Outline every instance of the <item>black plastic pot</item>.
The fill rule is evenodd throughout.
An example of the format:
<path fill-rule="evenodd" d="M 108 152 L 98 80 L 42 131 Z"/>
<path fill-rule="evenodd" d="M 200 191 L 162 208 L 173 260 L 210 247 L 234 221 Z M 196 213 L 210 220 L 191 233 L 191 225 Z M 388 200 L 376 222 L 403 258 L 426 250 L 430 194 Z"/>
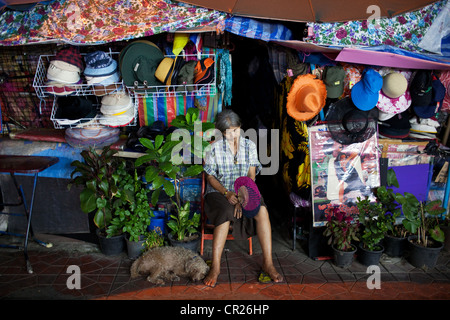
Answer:
<path fill-rule="evenodd" d="M 332 246 L 334 257 L 334 264 L 339 267 L 343 268 L 347 268 L 350 267 L 353 262 L 354 256 L 355 253 L 357 249 L 356 246 L 352 245 L 353 250 L 351 251 L 342 251 L 337 249 L 333 246 Z"/>
<path fill-rule="evenodd" d="M 384 253 L 391 257 L 402 257 L 405 253 L 407 249 L 408 245 L 408 242 L 406 237 L 401 238 L 388 235 L 385 235 L 384 242 L 384 246 L 385 250 Z"/>
<path fill-rule="evenodd" d="M 444 233 L 445 237 L 444 246 L 443 250 L 447 252 L 450 252 L 450 226 L 441 226 L 440 228 Z"/>
<path fill-rule="evenodd" d="M 358 257 L 358 261 L 365 266 L 378 265 L 382 254 L 384 250 L 383 246 L 379 245 L 377 246 L 381 249 L 372 251 L 364 248 L 362 243 L 358 243 L 359 250 Z"/>
<path fill-rule="evenodd" d="M 96 231 L 97 237 L 98 235 L 100 249 L 103 254 L 110 256 L 117 255 L 121 254 L 124 250 L 124 236 L 123 234 L 109 238 L 102 234 L 98 228 Z"/>
<path fill-rule="evenodd" d="M 419 268 L 433 268 L 436 266 L 437 260 L 441 251 L 443 247 L 443 243 L 439 242 L 433 242 L 433 246 L 429 247 L 425 247 L 416 243 L 417 236 L 409 236 L 408 238 L 409 254 L 407 259 L 414 267 Z"/>
<path fill-rule="evenodd" d="M 140 236 L 138 241 L 130 241 L 127 234 L 125 238 L 127 246 L 127 250 L 128 258 L 132 260 L 136 259 L 141 255 L 144 250 L 145 237 L 144 236 Z"/>
<path fill-rule="evenodd" d="M 184 247 L 185 248 L 193 251 L 196 252 L 198 251 L 198 246 L 200 242 L 201 236 L 200 238 L 200 234 L 197 234 L 197 236 L 194 240 L 188 241 L 179 241 L 175 239 L 174 238 L 170 232 L 168 235 L 168 237 L 170 242 L 172 246 Z"/>

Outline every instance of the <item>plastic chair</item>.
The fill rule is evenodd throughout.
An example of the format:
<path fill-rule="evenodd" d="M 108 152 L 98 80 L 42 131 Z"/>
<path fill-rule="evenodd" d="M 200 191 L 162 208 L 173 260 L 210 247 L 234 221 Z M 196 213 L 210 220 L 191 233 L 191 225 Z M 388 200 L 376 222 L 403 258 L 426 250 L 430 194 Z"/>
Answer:
<path fill-rule="evenodd" d="M 208 221 L 204 208 L 204 197 L 206 189 L 206 174 L 204 171 L 202 174 L 202 182 L 201 205 L 201 236 L 200 255 L 203 255 L 204 249 L 204 240 L 213 240 L 213 234 L 215 226 Z M 252 255 L 253 252 L 252 247 L 252 237 L 248 237 L 249 247 L 249 255 Z M 230 230 L 226 240 L 235 240 L 231 233 L 232 229 L 232 226 L 230 226 Z"/>

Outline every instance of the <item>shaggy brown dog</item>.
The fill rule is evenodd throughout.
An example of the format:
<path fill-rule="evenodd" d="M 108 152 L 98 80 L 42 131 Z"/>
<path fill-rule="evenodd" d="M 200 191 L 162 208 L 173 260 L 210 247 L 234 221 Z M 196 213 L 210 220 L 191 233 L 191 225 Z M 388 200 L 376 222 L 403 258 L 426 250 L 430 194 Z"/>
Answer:
<path fill-rule="evenodd" d="M 181 277 L 188 277 L 193 281 L 201 280 L 205 277 L 209 270 L 209 268 L 203 259 L 197 254 L 191 250 L 180 247 L 174 247 L 164 246 L 151 249 L 146 252 L 133 263 L 130 270 L 131 274 L 131 278 L 135 278 L 141 275 L 148 275 L 147 281 L 160 285 L 164 284 L 165 280 L 172 281 L 179 281 Z"/>

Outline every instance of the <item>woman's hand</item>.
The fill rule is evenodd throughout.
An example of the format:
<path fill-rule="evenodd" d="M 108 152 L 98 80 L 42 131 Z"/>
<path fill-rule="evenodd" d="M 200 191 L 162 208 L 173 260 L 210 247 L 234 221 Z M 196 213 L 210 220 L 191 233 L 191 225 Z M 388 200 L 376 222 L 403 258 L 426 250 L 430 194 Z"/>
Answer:
<path fill-rule="evenodd" d="M 239 203 L 237 195 L 233 192 L 231 191 L 227 191 L 226 195 L 225 196 L 229 202 L 230 204 L 235 205 Z"/>
<path fill-rule="evenodd" d="M 240 219 L 242 216 L 242 207 L 240 203 L 239 202 L 235 205 L 234 210 L 234 216 L 236 219 Z"/>

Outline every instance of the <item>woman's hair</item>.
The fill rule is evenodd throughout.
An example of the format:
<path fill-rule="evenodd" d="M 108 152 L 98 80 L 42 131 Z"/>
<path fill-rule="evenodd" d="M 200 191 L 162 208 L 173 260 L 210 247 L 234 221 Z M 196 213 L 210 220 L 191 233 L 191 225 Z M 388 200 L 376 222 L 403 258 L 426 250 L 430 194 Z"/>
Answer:
<path fill-rule="evenodd" d="M 228 129 L 232 127 L 241 127 L 241 121 L 239 117 L 235 112 L 230 109 L 225 109 L 217 115 L 215 122 L 216 129 L 223 133 Z"/>

